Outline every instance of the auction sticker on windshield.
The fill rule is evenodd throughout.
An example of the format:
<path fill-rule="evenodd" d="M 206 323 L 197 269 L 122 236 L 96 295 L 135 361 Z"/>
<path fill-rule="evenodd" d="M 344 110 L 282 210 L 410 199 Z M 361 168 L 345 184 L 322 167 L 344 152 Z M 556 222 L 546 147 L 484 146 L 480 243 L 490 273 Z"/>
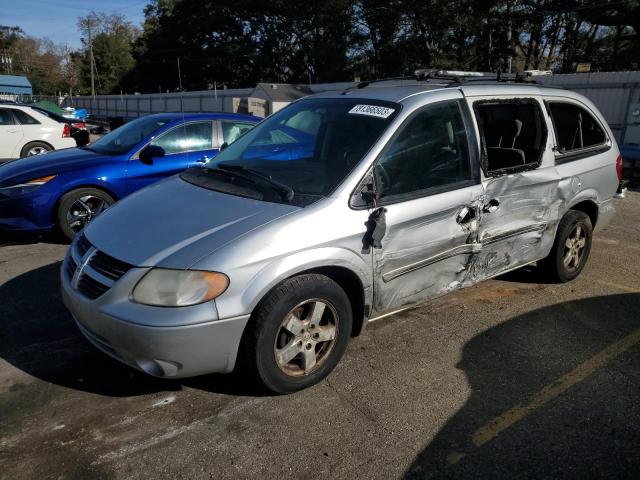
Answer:
<path fill-rule="evenodd" d="M 392 108 L 385 107 L 373 105 L 356 105 L 347 113 L 373 116 L 381 118 L 388 118 L 395 110 Z"/>

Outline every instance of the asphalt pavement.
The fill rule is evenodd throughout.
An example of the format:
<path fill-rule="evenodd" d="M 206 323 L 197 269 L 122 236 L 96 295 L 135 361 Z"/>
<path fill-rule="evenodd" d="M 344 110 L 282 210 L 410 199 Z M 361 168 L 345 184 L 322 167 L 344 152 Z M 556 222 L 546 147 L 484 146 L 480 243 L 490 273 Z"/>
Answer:
<path fill-rule="evenodd" d="M 4 237 L 0 246 L 0 479 L 132 479 L 323 478 L 640 478 L 640 193 L 629 192 L 626 199 L 616 201 L 618 212 L 611 226 L 594 238 L 591 258 L 581 277 L 568 284 L 545 284 L 531 267 L 437 299 L 416 309 L 370 323 L 361 337 L 353 339 L 340 365 L 326 380 L 311 389 L 288 396 L 263 396 L 239 375 L 215 375 L 180 381 L 158 380 L 130 369 L 98 352 L 82 338 L 63 306 L 58 290 L 58 271 L 67 246 L 49 237 Z"/>

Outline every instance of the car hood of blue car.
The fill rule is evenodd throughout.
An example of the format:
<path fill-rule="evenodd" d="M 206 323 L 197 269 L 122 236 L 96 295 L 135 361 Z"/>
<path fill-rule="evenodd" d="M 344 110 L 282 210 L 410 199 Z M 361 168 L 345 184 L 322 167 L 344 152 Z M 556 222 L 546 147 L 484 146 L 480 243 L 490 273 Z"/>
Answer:
<path fill-rule="evenodd" d="M 17 183 L 30 180 L 44 176 L 56 174 L 57 175 L 73 170 L 97 165 L 99 162 L 112 161 L 113 157 L 96 153 L 89 150 L 78 148 L 71 148 L 51 152 L 46 154 L 32 156 L 6 162 L 0 164 L 0 185 Z"/>
<path fill-rule="evenodd" d="M 193 185 L 176 176 L 157 183 L 127 197 L 110 208 L 89 224 L 84 233 L 89 241 L 99 250 L 117 259 L 139 267 L 153 266 L 184 269 L 189 268 L 221 247 L 255 229 L 287 214 L 298 211 L 301 207 L 263 201 L 227 194 Z"/>

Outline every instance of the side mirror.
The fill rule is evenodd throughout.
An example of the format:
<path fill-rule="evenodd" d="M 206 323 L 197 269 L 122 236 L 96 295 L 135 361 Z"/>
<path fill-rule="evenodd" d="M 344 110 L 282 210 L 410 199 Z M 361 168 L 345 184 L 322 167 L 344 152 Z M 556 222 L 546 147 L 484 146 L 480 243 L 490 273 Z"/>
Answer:
<path fill-rule="evenodd" d="M 365 178 L 361 185 L 360 192 L 361 197 L 367 205 L 375 205 L 375 203 L 378 199 L 378 194 L 376 188 L 374 173 L 370 172 Z"/>
<path fill-rule="evenodd" d="M 162 147 L 155 145 L 147 145 L 139 154 L 139 159 L 143 164 L 150 165 L 154 164 L 152 159 L 162 157 L 166 154 Z"/>
<path fill-rule="evenodd" d="M 369 172 L 363 179 L 355 193 L 350 200 L 350 205 L 355 208 L 371 207 L 374 206 L 378 198 L 378 195 L 376 190 L 375 179 L 373 172 Z"/>
<path fill-rule="evenodd" d="M 228 142 L 223 142 L 225 143 L 222 143 L 220 147 L 220 151 L 222 151 L 228 147 L 229 146 Z"/>

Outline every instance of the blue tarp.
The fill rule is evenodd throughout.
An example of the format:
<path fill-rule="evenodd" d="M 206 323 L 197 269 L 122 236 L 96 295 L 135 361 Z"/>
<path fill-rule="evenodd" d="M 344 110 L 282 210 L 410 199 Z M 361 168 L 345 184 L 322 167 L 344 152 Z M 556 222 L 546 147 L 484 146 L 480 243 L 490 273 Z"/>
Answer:
<path fill-rule="evenodd" d="M 32 95 L 32 87 L 27 77 L 22 76 L 6 75 L 0 75 L 0 94 L 25 94 Z"/>
<path fill-rule="evenodd" d="M 88 117 L 88 112 L 87 110 L 83 108 L 78 108 L 80 109 L 76 109 L 72 112 L 74 116 L 80 119 L 86 120 Z"/>
<path fill-rule="evenodd" d="M 640 160 L 640 146 L 628 144 L 624 144 L 619 146 L 620 152 L 625 160 Z"/>

